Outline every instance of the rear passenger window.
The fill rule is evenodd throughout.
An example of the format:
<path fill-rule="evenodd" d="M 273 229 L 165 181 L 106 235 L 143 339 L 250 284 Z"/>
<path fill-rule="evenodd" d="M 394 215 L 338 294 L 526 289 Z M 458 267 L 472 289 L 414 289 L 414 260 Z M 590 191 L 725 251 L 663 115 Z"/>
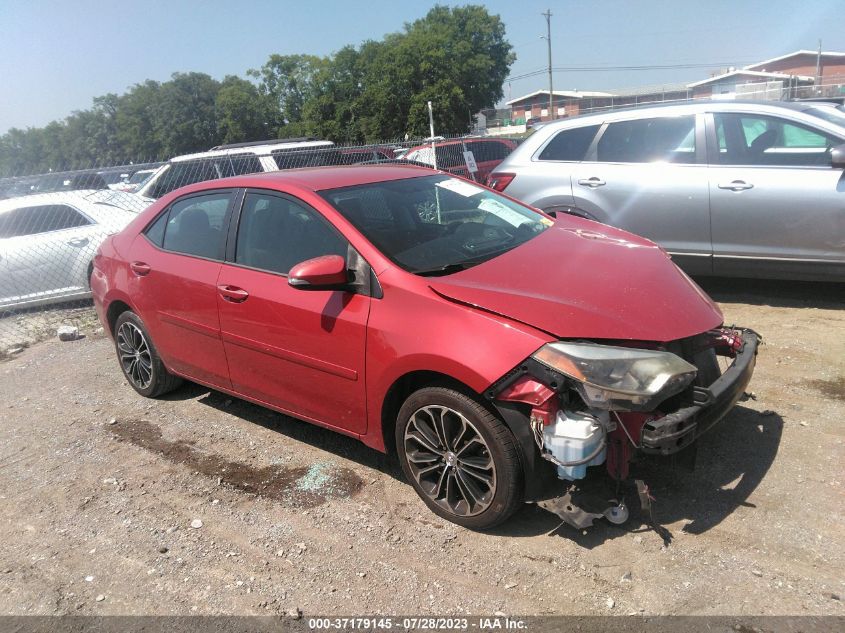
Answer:
<path fill-rule="evenodd" d="M 347 242 L 327 221 L 303 205 L 284 197 L 250 192 L 245 199 L 239 222 L 235 260 L 236 264 L 287 275 L 293 266 L 306 260 L 319 256 L 335 254 L 345 257 L 347 252 Z"/>
<path fill-rule="evenodd" d="M 67 229 L 91 224 L 91 221 L 75 209 L 67 205 L 53 204 L 15 209 L 0 215 L 0 238 L 7 238 L 39 234 Z"/>
<path fill-rule="evenodd" d="M 695 164 L 695 115 L 686 116 L 643 119 L 610 123 L 599 140 L 597 147 L 597 161 L 602 162 L 646 163 L 659 162 Z"/>
<path fill-rule="evenodd" d="M 177 201 L 171 208 L 168 216 L 163 238 L 163 248 L 170 251 L 212 259 L 222 259 L 225 229 L 225 220 L 231 196 L 228 192 L 191 197 Z M 150 229 L 156 228 L 156 223 Z"/>
<path fill-rule="evenodd" d="M 165 228 L 168 218 L 168 212 L 163 213 L 146 229 L 145 234 L 147 238 L 157 246 L 162 247 L 165 233 Z"/>
<path fill-rule="evenodd" d="M 546 161 L 582 161 L 600 126 L 594 125 L 560 131 L 539 154 L 539 160 Z"/>

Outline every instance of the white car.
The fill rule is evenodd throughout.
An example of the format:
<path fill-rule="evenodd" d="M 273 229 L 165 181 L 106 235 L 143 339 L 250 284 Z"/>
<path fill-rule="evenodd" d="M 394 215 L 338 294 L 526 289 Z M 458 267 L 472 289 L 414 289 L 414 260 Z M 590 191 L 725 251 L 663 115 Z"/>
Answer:
<path fill-rule="evenodd" d="M 216 146 L 209 151 L 175 157 L 163 165 L 141 186 L 135 193 L 155 200 L 180 187 L 198 182 L 245 174 L 275 171 L 282 169 L 341 164 L 339 155 L 332 142 L 303 138 L 274 140 Z"/>
<path fill-rule="evenodd" d="M 106 236 L 117 232 L 127 225 L 149 202 L 134 195 L 107 190 L 39 194 L 0 201 L 0 310 L 17 309 L 90 297 L 89 281 L 94 254 Z"/>

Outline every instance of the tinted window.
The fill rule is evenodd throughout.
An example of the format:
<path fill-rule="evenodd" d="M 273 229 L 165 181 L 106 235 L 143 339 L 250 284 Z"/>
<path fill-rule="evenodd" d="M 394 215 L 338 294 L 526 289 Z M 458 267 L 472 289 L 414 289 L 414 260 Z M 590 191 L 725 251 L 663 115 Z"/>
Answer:
<path fill-rule="evenodd" d="M 152 197 L 159 198 L 176 189 L 187 185 L 210 180 L 244 174 L 262 172 L 263 170 L 258 157 L 249 153 L 177 162 L 172 163 L 153 188 Z"/>
<path fill-rule="evenodd" d="M 0 215 L 0 238 L 6 238 L 38 234 L 92 224 L 90 220 L 74 209 L 66 205 L 43 205 L 12 210 Z"/>
<path fill-rule="evenodd" d="M 604 162 L 650 163 L 654 162 L 695 163 L 695 116 L 690 116 L 657 118 L 623 121 L 609 124 L 599 140 L 597 148 L 597 161 Z"/>
<path fill-rule="evenodd" d="M 306 260 L 323 255 L 336 254 L 345 257 L 347 252 L 347 243 L 325 220 L 306 207 L 286 198 L 267 194 L 249 193 L 245 199 L 239 222 L 235 260 L 239 264 L 286 275 L 294 265 Z"/>
<path fill-rule="evenodd" d="M 819 130 L 778 118 L 739 113 L 723 113 L 714 115 L 719 146 L 718 163 L 730 165 L 797 166 L 830 165 L 830 148 L 842 143 L 842 140 Z"/>
<path fill-rule="evenodd" d="M 501 161 L 510 153 L 510 148 L 503 143 L 491 141 L 485 142 L 466 142 L 466 150 L 472 151 L 476 162 Z"/>
<path fill-rule="evenodd" d="M 182 199 L 173 204 L 169 212 L 163 240 L 163 248 L 185 254 L 214 259 L 221 259 L 223 247 L 225 230 L 224 224 L 230 200 L 230 193 L 218 193 Z"/>
<path fill-rule="evenodd" d="M 463 146 L 458 144 L 442 146 L 436 146 L 435 149 L 437 160 L 437 165 L 439 169 L 446 169 L 458 167 L 465 167 L 463 155 Z M 430 157 L 430 149 L 428 154 Z"/>
<path fill-rule="evenodd" d="M 281 150 L 276 150 L 271 153 L 279 169 L 287 169 L 348 164 L 349 162 L 336 148 L 314 148 L 313 149 Z"/>
<path fill-rule="evenodd" d="M 165 232 L 165 228 L 168 218 L 168 213 L 166 212 L 160 215 L 147 229 L 145 233 L 148 239 L 158 246 L 162 248 Z"/>
<path fill-rule="evenodd" d="M 582 161 L 600 126 L 594 125 L 579 128 L 564 130 L 558 133 L 543 150 L 539 156 L 539 160 L 558 161 Z"/>

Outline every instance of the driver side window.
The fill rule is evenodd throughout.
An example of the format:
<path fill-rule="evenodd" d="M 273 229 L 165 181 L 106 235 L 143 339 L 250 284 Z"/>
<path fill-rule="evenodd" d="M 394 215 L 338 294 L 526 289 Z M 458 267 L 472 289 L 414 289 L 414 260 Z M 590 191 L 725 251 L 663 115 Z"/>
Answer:
<path fill-rule="evenodd" d="M 806 166 L 829 165 L 830 159 L 830 148 L 840 144 L 840 140 L 826 133 L 801 124 L 776 117 L 741 113 L 718 113 L 714 115 L 719 146 L 719 163 L 725 165 L 786 166 Z"/>
<path fill-rule="evenodd" d="M 348 246 L 346 241 L 327 221 L 305 206 L 282 196 L 258 193 L 248 193 L 245 198 L 239 224 L 236 244 L 235 263 L 248 267 L 286 275 L 294 265 L 315 257 L 334 254 L 346 257 Z"/>

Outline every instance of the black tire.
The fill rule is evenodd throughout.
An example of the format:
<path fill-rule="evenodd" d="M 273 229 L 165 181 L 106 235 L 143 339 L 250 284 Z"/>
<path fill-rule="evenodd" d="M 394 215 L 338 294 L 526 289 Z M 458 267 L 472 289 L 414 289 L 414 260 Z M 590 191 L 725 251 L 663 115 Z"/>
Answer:
<path fill-rule="evenodd" d="M 115 324 L 114 331 L 115 347 L 121 369 L 129 384 L 142 396 L 155 398 L 176 389 L 182 382 L 181 378 L 168 372 L 161 359 L 143 322 L 138 315 L 128 310 L 120 314 Z"/>
<path fill-rule="evenodd" d="M 435 514 L 458 525 L 477 530 L 488 529 L 508 519 L 522 503 L 524 471 L 519 456 L 517 441 L 504 423 L 475 397 L 446 387 L 425 387 L 411 394 L 402 405 L 397 418 L 395 437 L 398 457 L 404 474 L 421 498 Z"/>

